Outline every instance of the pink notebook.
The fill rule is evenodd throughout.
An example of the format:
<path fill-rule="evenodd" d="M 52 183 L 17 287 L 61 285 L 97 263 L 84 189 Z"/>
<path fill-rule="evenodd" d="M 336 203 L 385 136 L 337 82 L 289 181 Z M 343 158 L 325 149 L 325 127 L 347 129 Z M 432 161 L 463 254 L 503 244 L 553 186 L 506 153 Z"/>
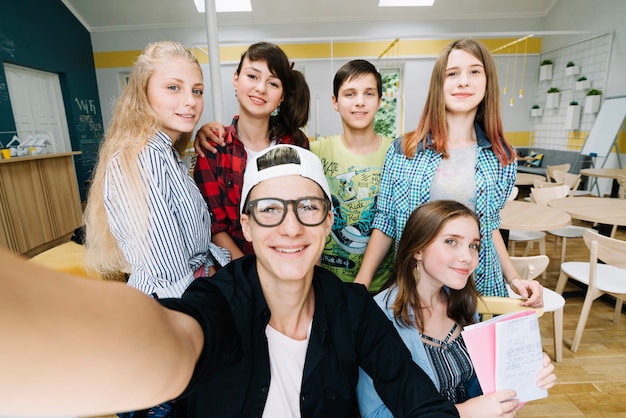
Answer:
<path fill-rule="evenodd" d="M 522 402 L 543 398 L 547 396 L 547 391 L 540 389 L 536 386 L 537 374 L 543 367 L 542 363 L 543 353 L 537 315 L 534 310 L 526 310 L 497 316 L 489 320 L 465 327 L 462 334 L 484 395 L 498 390 L 507 389 L 516 389 L 518 399 Z"/>

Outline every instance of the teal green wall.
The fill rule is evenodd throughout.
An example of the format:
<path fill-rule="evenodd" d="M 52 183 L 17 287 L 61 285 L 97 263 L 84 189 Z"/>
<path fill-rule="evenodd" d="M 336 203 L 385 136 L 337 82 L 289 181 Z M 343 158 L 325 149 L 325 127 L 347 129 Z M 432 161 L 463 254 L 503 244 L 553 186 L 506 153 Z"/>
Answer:
<path fill-rule="evenodd" d="M 81 199 L 85 198 L 85 183 L 91 174 L 97 156 L 97 152 L 103 133 L 102 120 L 90 34 L 60 0 L 0 0 L 0 61 L 58 74 L 60 79 L 72 150 L 83 152 L 75 158 L 78 181 L 81 192 Z M 12 131 L 16 130 L 3 64 L 0 68 L 0 131 Z M 0 141 L 6 142 L 3 136 Z"/>

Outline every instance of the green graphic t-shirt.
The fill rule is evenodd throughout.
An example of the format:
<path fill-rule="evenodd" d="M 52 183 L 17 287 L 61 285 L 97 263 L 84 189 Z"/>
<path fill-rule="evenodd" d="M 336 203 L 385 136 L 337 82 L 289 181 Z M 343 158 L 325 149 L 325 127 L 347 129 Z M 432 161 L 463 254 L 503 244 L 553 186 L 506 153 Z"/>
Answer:
<path fill-rule="evenodd" d="M 359 155 L 351 153 L 344 145 L 339 135 L 320 138 L 310 143 L 310 150 L 320 158 L 330 187 L 334 216 L 334 223 L 322 254 L 321 265 L 334 273 L 345 282 L 353 282 L 360 267 L 365 250 L 371 234 L 371 228 L 382 169 L 387 150 L 394 139 L 383 137 L 379 149 L 368 155 Z M 389 277 L 394 262 L 393 245 L 390 252 L 386 255 L 370 285 L 370 292 L 377 292 Z"/>

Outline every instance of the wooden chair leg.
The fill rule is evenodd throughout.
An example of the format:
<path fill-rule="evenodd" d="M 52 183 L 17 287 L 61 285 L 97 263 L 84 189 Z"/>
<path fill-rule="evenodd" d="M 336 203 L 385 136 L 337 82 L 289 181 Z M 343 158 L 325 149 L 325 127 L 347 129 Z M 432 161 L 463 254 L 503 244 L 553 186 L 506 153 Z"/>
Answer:
<path fill-rule="evenodd" d="M 533 245 L 533 241 L 528 241 L 523 253 L 523 257 L 529 256 L 528 255 L 531 248 L 532 250 Z"/>
<path fill-rule="evenodd" d="M 559 236 L 555 235 L 554 236 L 554 242 L 553 253 L 556 257 L 557 252 L 557 248 L 560 238 Z"/>
<path fill-rule="evenodd" d="M 613 322 L 615 323 L 619 323 L 619 321 L 622 309 L 623 301 L 621 298 L 616 298 L 616 299 Z"/>
<path fill-rule="evenodd" d="M 511 256 L 513 256 L 514 258 L 515 254 L 516 246 L 516 242 L 514 241 L 510 241 L 511 251 Z"/>
<path fill-rule="evenodd" d="M 561 251 L 561 256 L 560 263 L 562 264 L 565 260 L 566 252 L 567 238 L 565 237 L 562 238 Z"/>
<path fill-rule="evenodd" d="M 561 308 L 553 312 L 554 343 L 555 357 L 555 362 L 561 362 L 562 360 L 563 331 L 563 306 Z"/>
<path fill-rule="evenodd" d="M 546 240 L 545 236 L 539 240 L 539 254 L 542 255 L 546 255 Z M 546 270 L 549 270 L 546 268 L 541 274 L 541 278 L 544 280 L 546 280 L 548 276 L 547 275 Z"/>
<path fill-rule="evenodd" d="M 556 288 L 555 287 L 555 292 L 561 295 L 562 295 L 563 292 L 567 283 L 569 277 L 562 271 L 561 270 L 559 277 Z"/>
<path fill-rule="evenodd" d="M 579 346 L 582 336 L 590 311 L 593 301 L 604 292 L 594 292 L 588 290 L 585 297 L 581 311 L 581 312 L 571 347 L 571 351 L 576 352 Z"/>

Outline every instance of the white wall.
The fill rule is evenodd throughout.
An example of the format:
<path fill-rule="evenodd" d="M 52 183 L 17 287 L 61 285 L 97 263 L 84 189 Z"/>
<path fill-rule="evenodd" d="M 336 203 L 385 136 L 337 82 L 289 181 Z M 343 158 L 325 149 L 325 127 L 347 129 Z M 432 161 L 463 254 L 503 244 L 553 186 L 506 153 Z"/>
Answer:
<path fill-rule="evenodd" d="M 309 136 L 336 134 L 342 130 L 340 119 L 331 104 L 333 73 L 349 59 L 325 59 L 323 60 L 296 60 L 295 68 L 303 71 L 311 92 L 311 110 L 307 132 Z M 508 71 L 510 73 L 508 85 L 510 90 L 509 96 L 502 96 L 502 114 L 506 131 L 529 131 L 531 127 L 530 113 L 537 77 L 538 55 L 527 56 L 525 68 L 520 57 L 517 63 L 517 84 L 512 92 L 512 75 L 514 71 L 514 58 L 510 59 Z M 404 129 L 400 134 L 415 129 L 426 98 L 435 57 L 394 59 L 392 66 L 401 68 L 403 76 L 401 125 Z M 106 68 L 96 70 L 104 124 L 108 125 L 111 117 L 112 107 L 121 88 L 118 74 L 131 70 L 127 68 Z M 223 94 L 225 123 L 229 123 L 232 116 L 237 113 L 238 106 L 232 85 L 232 78 L 237 63 L 223 63 L 221 67 L 221 82 Z M 210 69 L 208 65 L 202 65 L 205 79 L 206 90 L 205 95 L 205 109 L 201 122 L 213 121 L 213 106 L 211 99 Z M 496 59 L 501 87 L 505 86 L 507 67 L 507 56 L 498 56 Z M 375 57 L 362 57 L 368 59 L 380 68 L 384 68 L 388 63 Z M 523 99 L 516 97 L 521 86 L 522 70 L 524 70 L 524 86 L 525 94 Z M 509 107 L 509 99 L 511 93 L 515 93 L 515 107 Z"/>
<path fill-rule="evenodd" d="M 585 29 L 602 33 L 609 32 L 615 32 L 607 81 L 604 93 L 608 96 L 626 95 L 626 80 L 623 75 L 626 64 L 626 26 L 623 21 L 626 16 L 626 1 L 620 0 L 605 0 L 599 1 L 577 0 L 559 0 L 544 20 L 543 27 L 552 31 L 571 30 L 575 28 Z M 568 42 L 568 38 L 547 38 L 542 49 L 547 50 L 563 46 L 563 42 Z"/>
<path fill-rule="evenodd" d="M 604 97 L 626 96 L 626 79 L 623 74 L 626 66 L 626 26 L 623 19 L 626 15 L 626 2 L 622 0 L 605 0 L 592 2 L 585 0 L 559 0 L 544 20 L 543 27 L 554 31 L 567 30 L 574 28 L 582 28 L 599 32 L 613 32 L 613 43 L 611 51 L 609 67 L 605 86 L 602 88 Z M 560 47 L 569 43 L 571 39 L 559 38 L 547 39 L 543 46 L 544 50 L 548 50 Z M 614 153 L 604 162 L 598 162 L 608 168 L 618 168 L 618 161 Z M 599 184 L 602 194 L 609 194 L 611 185 L 611 180 L 599 179 Z M 626 150 L 621 150 L 620 158 L 622 165 L 626 165 Z"/>
<path fill-rule="evenodd" d="M 513 37 L 525 35 L 540 28 L 541 19 L 525 19 L 461 20 L 379 22 L 351 22 L 343 24 L 321 24 L 226 26 L 219 28 L 220 44 L 247 44 L 262 40 L 277 42 L 323 40 L 391 40 L 397 37 L 401 39 L 452 39 L 466 36 L 483 37 Z M 311 111 L 308 129 L 308 135 L 329 135 L 342 131 L 339 117 L 331 106 L 332 80 L 335 72 L 347 59 L 331 59 L 325 60 L 298 60 L 295 67 L 303 70 L 311 91 Z M 208 44 L 204 27 L 153 30 L 131 30 L 112 32 L 97 32 L 92 34 L 93 52 L 139 50 L 149 43 L 160 40 L 176 40 L 189 47 Z M 405 132 L 415 129 L 425 100 L 435 57 L 398 59 L 394 63 L 401 67 L 403 74 L 403 107 L 402 124 Z M 536 56 L 530 56 L 527 62 L 525 84 L 526 100 L 516 100 L 515 107 L 503 106 L 503 115 L 506 131 L 530 131 L 530 110 L 536 76 Z M 97 77 L 105 127 L 110 120 L 112 104 L 119 93 L 118 73 L 130 70 L 126 68 L 97 69 Z M 236 103 L 232 90 L 232 75 L 234 68 L 233 63 L 224 63 L 221 72 L 224 100 L 224 114 L 228 123 L 237 110 Z M 202 121 L 214 120 L 211 98 L 209 65 L 203 67 L 207 89 L 205 96 L 205 109 Z M 370 60 L 379 67 L 386 64 L 375 57 L 361 57 Z M 519 81 L 521 70 L 521 61 L 518 76 Z M 501 83 L 505 77 L 500 74 Z"/>
<path fill-rule="evenodd" d="M 345 40 L 426 39 L 456 38 L 465 36 L 482 37 L 515 37 L 538 32 L 542 37 L 544 50 L 563 46 L 577 39 L 576 35 L 559 36 L 564 32 L 589 31 L 604 32 L 616 30 L 605 94 L 610 95 L 626 94 L 626 84 L 620 70 L 626 63 L 626 30 L 620 21 L 626 14 L 626 3 L 622 0 L 606 0 L 591 3 L 585 0 L 558 0 L 546 18 L 474 20 L 405 21 L 395 22 L 351 22 L 343 24 L 319 24 L 230 26 L 219 27 L 219 44 L 244 44 L 264 40 L 275 42 L 317 40 Z M 326 135 L 339 132 L 341 128 L 339 117 L 329 104 L 332 91 L 332 78 L 336 69 L 347 60 L 331 59 L 325 60 L 299 60 L 295 65 L 304 71 L 311 90 L 311 112 L 308 129 L 309 135 Z M 514 132 L 532 131 L 530 112 L 537 84 L 539 55 L 527 56 L 524 72 L 524 99 L 517 97 L 520 86 L 512 87 L 512 62 L 508 64 L 509 80 L 507 84 L 507 67 L 506 56 L 498 56 L 496 60 L 501 88 L 509 86 L 509 96 L 502 96 L 502 111 L 505 131 Z M 204 27 L 183 28 L 92 33 L 94 52 L 142 49 L 149 42 L 167 39 L 176 40 L 188 46 L 208 44 Z M 403 70 L 403 124 L 405 132 L 415 128 L 426 97 L 434 56 L 396 60 Z M 110 105 L 119 91 L 117 73 L 128 69 L 97 69 L 97 75 L 105 126 L 110 119 Z M 224 63 L 221 73 L 225 107 L 225 123 L 230 122 L 230 117 L 238 111 L 232 89 L 233 63 Z M 204 121 L 212 120 L 213 111 L 210 96 L 210 74 L 208 66 L 203 66 L 207 87 Z M 520 59 L 517 64 L 517 83 L 521 81 L 522 63 Z M 510 94 L 515 94 L 515 106 L 509 107 Z M 375 57 L 363 57 L 379 65 Z"/>

